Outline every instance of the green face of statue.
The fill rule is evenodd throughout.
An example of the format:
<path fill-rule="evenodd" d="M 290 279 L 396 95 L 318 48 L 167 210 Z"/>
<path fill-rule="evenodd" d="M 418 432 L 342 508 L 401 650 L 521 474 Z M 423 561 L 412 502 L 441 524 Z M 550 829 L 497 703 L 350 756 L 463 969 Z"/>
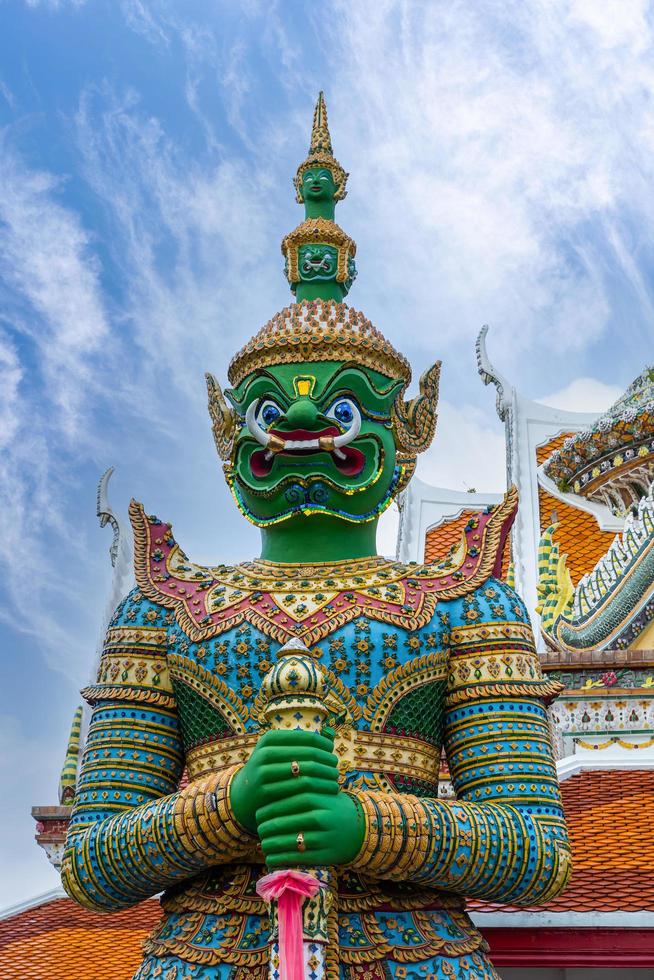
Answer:
<path fill-rule="evenodd" d="M 242 419 L 235 446 L 229 484 L 240 508 L 252 522 L 262 527 L 291 519 L 296 515 L 327 514 L 357 523 L 373 520 L 389 504 L 400 475 L 391 428 L 391 407 L 403 383 L 349 362 L 305 362 L 276 366 L 251 373 L 235 390 L 225 392 Z"/>
<path fill-rule="evenodd" d="M 333 201 L 336 190 L 336 185 L 331 171 L 327 168 L 310 168 L 305 171 L 302 176 L 301 191 L 303 200 L 307 202 L 311 201 L 316 202 Z"/>

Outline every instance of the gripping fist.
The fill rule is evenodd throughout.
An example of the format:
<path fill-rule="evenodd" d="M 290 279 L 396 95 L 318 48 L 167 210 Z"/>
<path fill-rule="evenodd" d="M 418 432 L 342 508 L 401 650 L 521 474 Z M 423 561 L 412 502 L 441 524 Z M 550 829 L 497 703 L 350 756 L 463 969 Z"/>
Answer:
<path fill-rule="evenodd" d="M 250 831 L 259 835 L 268 867 L 279 867 L 332 865 L 350 862 L 360 850 L 364 833 L 363 815 L 354 799 L 339 790 L 337 760 L 333 750 L 333 737 L 323 734 L 294 731 L 269 731 L 260 739 L 247 763 L 235 776 L 231 788 L 231 803 L 235 818 Z"/>

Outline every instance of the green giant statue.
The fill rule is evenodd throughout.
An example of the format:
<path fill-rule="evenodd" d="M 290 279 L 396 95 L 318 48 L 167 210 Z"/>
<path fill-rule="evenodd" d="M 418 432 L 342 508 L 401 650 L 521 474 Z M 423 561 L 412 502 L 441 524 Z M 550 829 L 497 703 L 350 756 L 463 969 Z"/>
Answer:
<path fill-rule="evenodd" d="M 137 587 L 121 602 L 107 632 L 97 683 L 84 692 L 93 710 L 63 866 L 63 882 L 70 896 L 91 909 L 119 910 L 163 891 L 161 922 L 147 940 L 138 980 L 262 980 L 280 977 L 275 915 L 255 890 L 261 876 L 274 869 L 312 868 L 324 888 L 305 904 L 303 969 L 309 980 L 495 977 L 483 940 L 465 912 L 466 896 L 530 907 L 555 896 L 566 884 L 570 857 L 544 705 L 558 690 L 541 676 L 526 607 L 501 578 L 501 557 L 517 503 L 512 489 L 501 504 L 468 521 L 461 546 L 443 563 L 405 566 L 376 555 L 377 518 L 405 486 L 435 430 L 438 364 L 422 375 L 418 396 L 406 400 L 410 365 L 363 315 L 342 302 L 355 278 L 355 244 L 334 221 L 335 203 L 344 197 L 347 175 L 333 156 L 322 93 L 316 107 L 310 151 L 294 182 L 306 219 L 282 241 L 286 271 L 296 302 L 273 317 L 231 361 L 226 392 L 208 375 L 209 405 L 215 441 L 236 506 L 261 532 L 262 556 L 235 566 L 200 566 L 187 559 L 168 524 L 132 503 Z M 438 798 L 441 751 L 445 750 L 457 798 Z"/>

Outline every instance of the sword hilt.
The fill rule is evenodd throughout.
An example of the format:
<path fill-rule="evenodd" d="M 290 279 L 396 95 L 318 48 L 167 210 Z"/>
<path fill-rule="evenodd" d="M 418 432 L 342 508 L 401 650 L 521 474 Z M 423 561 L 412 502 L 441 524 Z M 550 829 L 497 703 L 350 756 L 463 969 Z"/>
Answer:
<path fill-rule="evenodd" d="M 328 688 L 324 675 L 317 663 L 318 656 L 312 653 L 301 640 L 294 638 L 279 649 L 277 661 L 264 677 L 261 690 L 262 714 L 272 729 L 320 732 L 330 711 L 326 703 Z M 328 943 L 334 940 L 335 891 L 336 879 L 330 868 L 302 868 L 317 879 L 322 886 L 316 896 L 305 901 L 303 911 L 303 932 L 305 975 L 313 975 L 320 964 L 319 973 L 331 975 L 335 970 L 325 970 L 326 963 L 325 954 Z M 276 910 L 272 902 L 271 911 L 271 960 L 270 977 L 274 980 L 279 976 L 277 951 L 274 937 Z"/>
<path fill-rule="evenodd" d="M 299 730 L 320 733 L 329 710 L 325 702 L 327 694 L 327 685 L 323 674 L 316 663 L 317 659 L 300 639 L 292 639 L 278 650 L 276 663 L 268 672 L 262 681 L 261 696 L 264 703 L 263 714 L 272 728 L 280 730 Z"/>

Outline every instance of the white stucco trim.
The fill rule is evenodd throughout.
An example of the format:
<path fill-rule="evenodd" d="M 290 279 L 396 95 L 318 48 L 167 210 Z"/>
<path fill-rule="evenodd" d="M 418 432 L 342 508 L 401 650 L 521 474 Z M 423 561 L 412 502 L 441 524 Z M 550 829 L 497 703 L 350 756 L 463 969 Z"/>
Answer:
<path fill-rule="evenodd" d="M 508 479 L 518 487 L 520 505 L 512 534 L 512 551 L 514 559 L 516 588 L 524 600 L 530 613 L 536 637 L 540 635 L 539 618 L 535 612 L 538 601 L 537 593 L 538 573 L 538 549 L 541 535 L 537 477 L 538 467 L 536 449 L 561 433 L 578 431 L 587 427 L 596 417 L 588 413 L 564 412 L 523 397 L 513 388 L 511 395 L 511 409 L 505 420 L 508 458 Z"/>
<path fill-rule="evenodd" d="M 565 757 L 556 763 L 557 773 L 559 781 L 563 781 L 574 775 L 584 771 L 599 771 L 650 770 L 654 769 L 654 758 L 650 756 L 642 756 L 637 752 L 638 758 L 634 758 L 632 754 L 618 757 L 614 755 L 606 757 L 592 755 L 584 753 Z"/>
<path fill-rule="evenodd" d="M 62 887 L 56 887 L 48 891 L 21 902 L 10 905 L 0 910 L 0 921 L 13 917 L 29 910 L 62 898 L 68 898 Z"/>

